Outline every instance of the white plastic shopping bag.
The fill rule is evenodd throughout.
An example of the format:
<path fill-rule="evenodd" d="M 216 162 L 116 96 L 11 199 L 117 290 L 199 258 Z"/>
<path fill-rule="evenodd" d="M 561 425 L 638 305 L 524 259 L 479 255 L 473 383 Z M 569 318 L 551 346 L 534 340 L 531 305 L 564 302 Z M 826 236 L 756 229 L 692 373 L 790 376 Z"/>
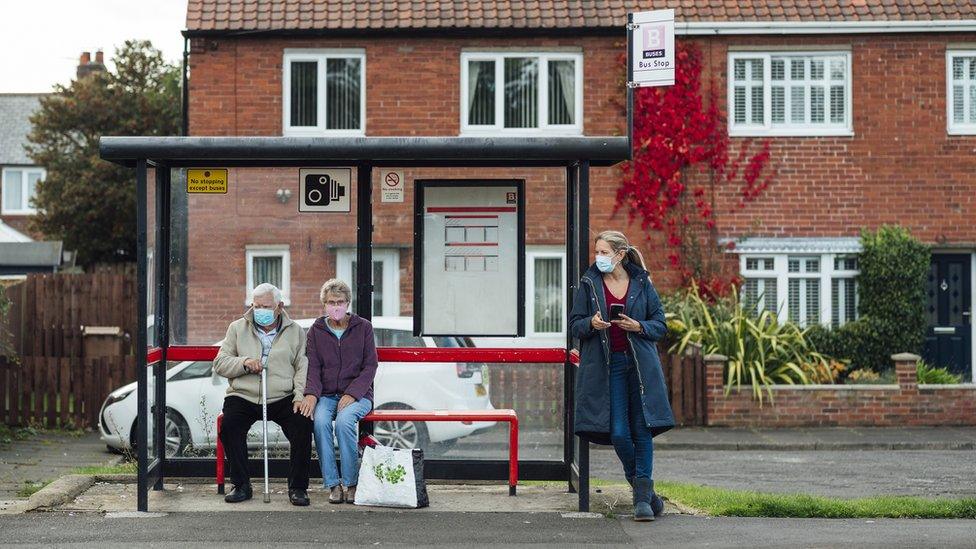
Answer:
<path fill-rule="evenodd" d="M 423 453 L 421 449 L 403 450 L 385 446 L 365 447 L 362 459 L 355 501 L 355 505 L 413 508 L 427 507 L 429 503 L 423 473 Z"/>

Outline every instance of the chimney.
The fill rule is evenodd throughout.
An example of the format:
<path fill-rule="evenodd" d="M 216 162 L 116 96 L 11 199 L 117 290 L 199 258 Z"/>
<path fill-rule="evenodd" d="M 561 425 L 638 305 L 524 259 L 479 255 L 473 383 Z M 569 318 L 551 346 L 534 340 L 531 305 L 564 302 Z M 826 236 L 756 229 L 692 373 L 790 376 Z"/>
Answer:
<path fill-rule="evenodd" d="M 95 61 L 91 62 L 91 56 L 90 52 L 82 52 L 76 72 L 76 79 L 79 80 L 97 71 L 104 71 L 105 67 L 103 61 L 103 52 L 100 50 L 95 53 Z"/>

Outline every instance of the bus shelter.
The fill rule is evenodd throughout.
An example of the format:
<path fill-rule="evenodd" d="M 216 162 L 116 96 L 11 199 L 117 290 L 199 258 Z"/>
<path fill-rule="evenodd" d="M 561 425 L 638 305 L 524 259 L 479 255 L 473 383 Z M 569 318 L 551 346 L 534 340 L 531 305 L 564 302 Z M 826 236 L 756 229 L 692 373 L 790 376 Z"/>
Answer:
<path fill-rule="evenodd" d="M 379 168 L 557 168 L 565 171 L 565 205 L 552 204 L 553 208 L 565 207 L 566 311 L 571 310 L 577 282 L 590 263 L 589 188 L 590 167 L 607 167 L 629 158 L 629 137 L 367 137 L 301 138 L 279 137 L 102 137 L 100 145 L 101 158 L 136 171 L 138 319 L 153 318 L 153 336 L 147 323 L 141 321 L 135 332 L 137 354 L 137 391 L 138 413 L 135 437 L 138 460 L 138 511 L 148 511 L 150 490 L 162 490 L 164 477 L 211 477 L 215 471 L 213 457 L 168 457 L 165 452 L 164 424 L 167 401 L 166 361 L 213 360 L 217 347 L 170 344 L 170 322 L 172 195 L 187 190 L 174 187 L 173 171 L 200 168 L 355 168 L 356 258 L 359 265 L 373 265 L 374 197 L 372 171 Z M 588 449 L 572 434 L 575 369 L 568 353 L 574 342 L 565 323 L 565 347 L 531 348 L 468 348 L 438 349 L 378 348 L 379 361 L 402 362 L 441 361 L 562 365 L 563 384 L 562 459 L 519 461 L 520 480 L 566 481 L 569 491 L 578 493 L 580 511 L 589 510 Z M 508 477 L 508 461 L 488 459 L 427 459 L 425 473 L 428 478 L 463 480 L 502 480 Z M 373 268 L 359 268 L 352 285 L 357 301 L 357 315 L 372 319 Z M 271 460 L 271 477 L 285 477 L 288 459 Z M 155 246 L 151 258 L 148 253 L 149 217 L 152 213 Z M 415 250 L 415 270 L 424 260 L 421 250 Z M 252 474 L 259 472 L 260 460 L 251 459 Z M 415 216 L 415 238 L 419 230 Z M 517 235 L 523 245 L 525 234 Z"/>

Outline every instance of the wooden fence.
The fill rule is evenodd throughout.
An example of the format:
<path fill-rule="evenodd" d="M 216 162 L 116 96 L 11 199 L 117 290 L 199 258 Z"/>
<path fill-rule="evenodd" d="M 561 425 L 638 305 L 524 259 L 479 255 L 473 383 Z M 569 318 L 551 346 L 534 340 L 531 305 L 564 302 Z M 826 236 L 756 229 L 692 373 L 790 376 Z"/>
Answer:
<path fill-rule="evenodd" d="M 0 356 L 0 404 L 0 422 L 12 425 L 35 425 L 49 427 L 96 428 L 101 405 L 109 392 L 135 379 L 135 358 L 130 356 L 92 358 L 72 357 L 25 357 L 19 364 Z"/>
<path fill-rule="evenodd" d="M 97 426 L 99 408 L 109 392 L 135 379 L 135 364 L 130 331 L 136 326 L 136 295 L 135 278 L 123 268 L 102 270 L 88 274 L 32 274 L 23 282 L 5 289 L 13 305 L 4 326 L 12 336 L 13 354 L 0 357 L 0 421 L 9 424 L 93 428 Z M 118 328 L 120 332 L 110 345 L 93 346 L 85 339 L 85 326 Z"/>
<path fill-rule="evenodd" d="M 561 429 L 563 421 L 563 366 L 552 364 L 490 364 L 489 368 L 490 376 L 489 392 L 492 404 L 497 408 L 509 408 L 517 411 L 521 426 L 534 428 Z M 670 401 L 677 425 L 686 426 L 705 426 L 706 413 L 705 404 L 705 370 L 703 357 L 699 347 L 692 345 L 683 356 L 672 355 L 667 352 L 668 343 L 662 342 L 658 346 L 664 375 L 668 388 Z"/>

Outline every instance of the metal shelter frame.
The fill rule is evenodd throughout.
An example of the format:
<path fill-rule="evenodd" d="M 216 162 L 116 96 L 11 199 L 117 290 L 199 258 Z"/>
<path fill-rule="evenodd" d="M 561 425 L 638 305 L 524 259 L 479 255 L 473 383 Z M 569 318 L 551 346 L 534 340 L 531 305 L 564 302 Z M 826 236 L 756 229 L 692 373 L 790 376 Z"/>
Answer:
<path fill-rule="evenodd" d="M 212 476 L 214 468 L 213 458 L 166 458 L 163 434 L 166 403 L 166 365 L 168 360 L 212 360 L 216 353 L 215 347 L 176 346 L 169 343 L 170 301 L 171 169 L 199 167 L 218 168 L 251 167 L 357 167 L 357 264 L 372 265 L 372 171 L 374 167 L 422 168 L 451 167 L 562 168 L 566 170 L 566 220 L 567 310 L 571 310 L 578 280 L 589 264 L 589 174 L 591 166 L 610 166 L 630 158 L 629 136 L 621 137 L 518 138 L 426 137 L 292 138 L 284 137 L 102 137 L 100 144 L 100 157 L 136 171 L 138 318 L 147 319 L 147 292 L 155 292 L 156 345 L 149 348 L 147 323 L 140 322 L 136 331 L 136 349 L 147 349 L 147 353 L 136 353 L 138 414 L 136 440 L 138 459 L 138 511 L 148 511 L 148 489 L 161 490 L 165 476 Z M 589 470 L 588 447 L 573 436 L 573 409 L 575 370 L 566 351 L 574 345 L 567 326 L 566 348 L 549 349 L 379 349 L 380 360 L 535 363 L 561 363 L 564 367 L 564 433 L 562 461 L 520 461 L 521 478 L 527 480 L 567 480 L 569 491 L 578 493 L 580 511 L 589 510 Z M 501 480 L 507 478 L 508 464 L 503 460 L 428 460 L 426 470 L 431 478 Z M 148 168 L 155 167 L 155 265 L 147 265 Z M 360 268 L 355 283 L 360 316 L 372 318 L 372 268 Z M 272 476 L 285 476 L 287 459 L 271 460 Z M 153 407 L 149 409 L 149 376 L 154 380 Z M 155 288 L 147 288 L 148 269 L 154 269 Z M 153 443 L 150 453 L 148 422 L 151 411 Z M 252 473 L 257 473 L 258 460 L 251 460 Z"/>

